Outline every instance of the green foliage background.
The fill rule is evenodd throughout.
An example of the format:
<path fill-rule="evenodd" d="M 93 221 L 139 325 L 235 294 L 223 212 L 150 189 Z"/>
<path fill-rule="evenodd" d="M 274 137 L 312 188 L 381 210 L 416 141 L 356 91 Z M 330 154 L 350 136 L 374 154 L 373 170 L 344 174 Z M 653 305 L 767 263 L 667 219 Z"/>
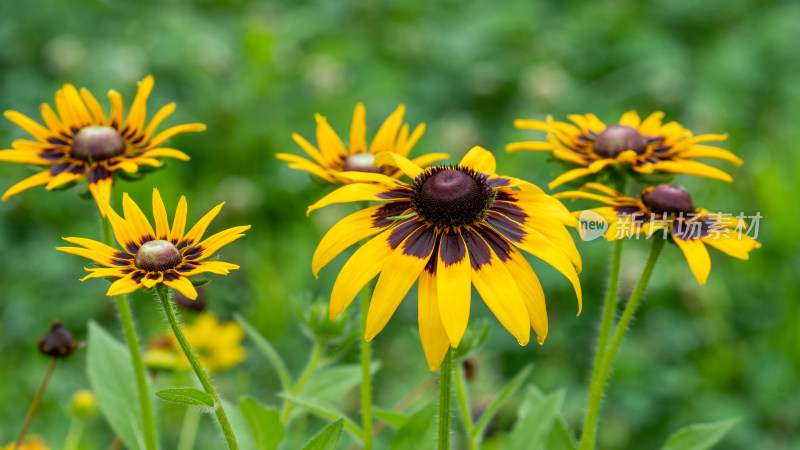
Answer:
<path fill-rule="evenodd" d="M 0 109 L 14 109 L 39 120 L 38 104 L 50 101 L 62 82 L 87 87 L 107 106 L 105 91 L 114 88 L 130 103 L 138 80 L 152 72 L 156 80 L 149 112 L 172 100 L 179 106 L 167 125 L 199 121 L 209 125 L 206 133 L 176 137 L 170 145 L 191 154 L 191 162 L 169 162 L 170 167 L 136 183 L 118 182 L 114 197 L 128 191 L 148 211 L 151 189 L 158 186 L 170 210 L 187 194 L 191 222 L 222 200 L 227 202 L 213 229 L 252 223 L 246 237 L 222 250 L 223 259 L 243 266 L 229 277 L 215 277 L 208 290 L 212 310 L 227 320 L 238 310 L 274 343 L 297 372 L 309 348 L 291 312 L 300 295 L 326 296 L 345 257 L 337 258 L 316 281 L 309 270 L 312 251 L 326 229 L 350 210 L 345 205 L 305 216 L 305 208 L 328 189 L 273 158 L 276 152 L 301 152 L 290 138 L 292 132 L 314 139 L 314 112 L 322 113 L 344 137 L 356 102 L 366 103 L 370 134 L 399 103 L 406 103 L 408 123 L 426 122 L 428 129 L 414 152 L 448 151 L 455 161 L 475 144 L 496 152 L 499 171 L 545 185 L 561 170 L 539 152 L 504 153 L 505 143 L 544 137 L 512 126 L 513 119 L 592 112 L 609 123 L 631 108 L 645 115 L 659 109 L 697 133 L 728 132 L 724 146 L 746 160 L 742 167 L 711 161 L 734 176 L 734 184 L 685 176 L 675 178 L 692 192 L 696 204 L 715 211 L 763 215 L 758 236 L 764 246 L 745 263 L 712 250 L 712 270 L 708 285 L 698 286 L 679 250 L 670 246 L 662 255 L 645 301 L 621 351 L 604 407 L 599 437 L 602 448 L 654 448 L 681 425 L 740 417 L 724 448 L 800 448 L 800 331 L 798 224 L 800 113 L 800 3 L 788 1 L 712 0 L 513 2 L 399 1 L 145 1 L 0 1 Z M 85 340 L 89 318 L 122 336 L 102 280 L 79 281 L 85 260 L 53 250 L 64 236 L 100 237 L 96 207 L 71 191 L 49 192 L 35 187 L 0 205 L 0 443 L 13 440 L 47 364 L 34 347 L 56 317 Z M 478 353 L 478 374 L 470 388 L 477 406 L 484 404 L 529 361 L 535 364 L 532 380 L 545 392 L 568 387 L 564 413 L 575 430 L 580 428 L 610 247 L 605 241 L 578 244 L 584 259 L 584 313 L 577 318 L 575 299 L 566 280 L 544 264 L 533 262 L 547 293 L 551 332 L 544 346 L 520 347 L 493 317 L 490 340 Z M 375 379 L 376 403 L 391 406 L 429 375 L 415 334 L 416 309 L 414 300 L 405 301 L 390 324 L 373 342 L 382 366 Z M 82 351 L 58 366 L 33 430 L 58 447 L 68 427 L 65 413 L 72 391 L 87 386 Z M 266 403 L 276 403 L 277 378 L 262 357 L 253 351 L 247 364 L 216 377 L 224 395 L 232 399 L 249 392 Z M 147 339 L 165 329 L 155 302 L 145 293 L 132 296 L 141 334 Z M 630 293 L 643 264 L 647 243 L 631 242 L 625 249 L 622 293 Z M 163 441 L 173 442 L 182 409 L 165 405 L 161 413 Z M 113 437 L 98 417 L 86 430 L 93 448 L 106 448 Z M 0 190 L 32 173 L 19 164 L 0 164 Z M 0 122 L 0 147 L 26 135 L 9 121 Z M 514 417 L 511 407 L 500 415 L 494 428 L 505 431 Z M 357 412 L 357 392 L 351 392 L 342 407 Z M 472 318 L 490 315 L 476 303 Z"/>

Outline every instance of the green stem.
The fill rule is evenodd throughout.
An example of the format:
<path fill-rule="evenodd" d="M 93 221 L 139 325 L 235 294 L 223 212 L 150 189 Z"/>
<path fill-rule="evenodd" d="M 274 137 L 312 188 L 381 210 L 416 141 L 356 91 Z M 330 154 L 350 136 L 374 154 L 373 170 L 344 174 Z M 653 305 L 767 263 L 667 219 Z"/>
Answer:
<path fill-rule="evenodd" d="M 440 390 L 439 413 L 438 450 L 448 450 L 450 437 L 450 415 L 452 387 L 453 369 L 453 349 L 449 348 L 440 369 Z"/>
<path fill-rule="evenodd" d="M 66 450 L 73 450 L 77 449 L 79 444 L 83 429 L 84 420 L 80 418 L 73 418 L 67 435 L 63 449 Z"/>
<path fill-rule="evenodd" d="M 175 336 L 182 349 L 205 391 L 214 399 L 215 406 L 214 410 L 228 445 L 229 449 L 238 449 L 238 445 L 231 426 L 220 400 L 212 384 L 208 375 L 201 365 L 199 359 L 190 345 L 184 334 L 178 319 L 173 302 L 167 287 L 162 282 L 156 286 L 158 295 L 161 301 L 165 314 Z"/>
<path fill-rule="evenodd" d="M 320 363 L 322 354 L 323 346 L 320 342 L 315 340 L 313 348 L 307 364 L 297 381 L 287 392 L 291 394 L 298 394 L 305 385 Z M 280 414 L 280 419 L 282 423 L 286 424 L 293 406 L 292 402 L 284 401 L 284 405 Z"/>
<path fill-rule="evenodd" d="M 651 276 L 657 260 L 665 242 L 665 238 L 655 237 L 645 266 L 640 279 L 627 303 L 608 347 L 604 353 L 600 366 L 595 366 L 592 377 L 597 381 L 591 385 L 586 420 L 579 446 L 579 450 L 593 450 L 595 446 L 596 431 L 599 411 L 607 381 L 620 345 L 635 312 L 641 300 L 648 281 Z"/>
<path fill-rule="evenodd" d="M 28 429 L 29 428 L 41 402 L 41 400 L 46 389 L 50 378 L 55 368 L 58 358 L 52 357 L 48 366 L 48 368 L 27 413 L 21 429 L 19 433 L 14 447 L 15 449 L 19 448 L 23 445 L 24 439 Z"/>
<path fill-rule="evenodd" d="M 466 389 L 466 382 L 463 368 L 459 365 L 456 369 L 455 379 L 456 385 L 456 391 L 466 434 L 468 441 L 469 449 L 473 450 L 477 449 L 477 444 L 473 438 L 473 431 L 474 427 L 471 410 L 469 405 L 469 401 Z"/>
<path fill-rule="evenodd" d="M 371 343 L 364 338 L 362 338 L 360 351 L 362 372 L 361 397 L 362 428 L 364 433 L 364 450 L 371 450 L 373 447 L 373 434 L 372 401 L 371 372 L 370 364 L 371 362 Z M 367 283 L 362 290 L 361 299 L 362 329 L 362 336 L 366 335 L 366 330 L 368 311 L 370 300 L 370 283 Z"/>
<path fill-rule="evenodd" d="M 146 450 L 153 450 L 157 449 L 157 441 L 155 423 L 150 398 L 150 394 L 147 383 L 145 370 L 131 308 L 126 294 L 115 296 L 115 301 L 133 365 L 142 419 Z M 110 247 L 114 248 L 114 240 L 109 220 L 101 219 L 104 242 Z"/>
<path fill-rule="evenodd" d="M 180 450 L 193 450 L 201 416 L 201 410 L 197 407 L 187 407 L 184 418 L 179 437 L 177 449 Z"/>

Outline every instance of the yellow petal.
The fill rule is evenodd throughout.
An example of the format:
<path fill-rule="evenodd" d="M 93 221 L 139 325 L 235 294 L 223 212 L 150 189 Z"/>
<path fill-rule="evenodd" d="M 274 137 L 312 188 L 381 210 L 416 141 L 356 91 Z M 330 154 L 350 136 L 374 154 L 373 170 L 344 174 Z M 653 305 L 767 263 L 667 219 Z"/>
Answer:
<path fill-rule="evenodd" d="M 720 149 L 715 147 L 700 145 L 694 145 L 687 150 L 680 152 L 679 156 L 682 158 L 714 158 L 726 160 L 738 166 L 743 165 L 743 160 L 727 150 Z"/>
<path fill-rule="evenodd" d="M 184 124 L 171 127 L 159 133 L 147 144 L 146 148 L 156 148 L 169 139 L 176 135 L 191 132 L 200 132 L 205 131 L 206 125 L 199 123 L 194 123 L 190 124 Z"/>
<path fill-rule="evenodd" d="M 641 122 L 639 115 L 634 111 L 629 111 L 624 113 L 619 122 L 619 124 L 629 126 L 634 128 L 638 128 Z"/>
<path fill-rule="evenodd" d="M 244 236 L 243 232 L 250 229 L 250 225 L 231 228 L 217 233 L 213 235 L 196 245 L 202 248 L 202 254 L 193 260 L 197 261 L 202 260 L 209 257 L 222 247 Z"/>
<path fill-rule="evenodd" d="M 125 220 L 139 236 L 144 237 L 148 236 L 155 239 L 156 234 L 146 217 L 138 206 L 130 197 L 127 193 L 123 193 L 123 210 Z"/>
<path fill-rule="evenodd" d="M 13 185 L 3 194 L 2 199 L 4 201 L 13 195 L 33 187 L 49 183 L 53 178 L 49 171 L 46 170 L 25 179 Z"/>
<path fill-rule="evenodd" d="M 381 231 L 391 223 L 385 224 L 378 222 L 379 226 L 375 226 L 375 222 L 379 219 L 376 215 L 384 206 L 373 206 L 350 215 L 337 222 L 324 236 L 315 250 L 312 260 L 312 270 L 316 278 L 319 270 L 345 249 L 359 241 Z"/>
<path fill-rule="evenodd" d="M 433 250 L 435 241 L 435 234 L 433 228 L 422 226 L 412 233 L 402 242 L 388 258 L 384 264 L 370 302 L 365 333 L 365 339 L 370 342 L 385 326 L 427 263 Z"/>
<path fill-rule="evenodd" d="M 176 243 L 180 241 L 183 237 L 186 222 L 187 210 L 187 204 L 185 196 L 181 196 L 173 220 L 173 224 L 170 236 L 170 240 Z"/>
<path fill-rule="evenodd" d="M 189 279 L 180 275 L 177 279 L 171 280 L 164 279 L 162 283 L 176 290 L 188 298 L 192 300 L 196 299 L 198 295 L 196 290 Z"/>
<path fill-rule="evenodd" d="M 691 270 L 700 285 L 705 284 L 709 275 L 711 267 L 710 257 L 706 248 L 702 240 L 698 239 L 692 240 L 685 240 L 675 237 L 673 232 L 674 241 L 683 252 Z M 659 235 L 657 238 L 661 238 Z"/>
<path fill-rule="evenodd" d="M 401 104 L 384 122 L 380 127 L 375 136 L 370 146 L 370 152 L 374 154 L 381 152 L 393 152 L 395 149 L 395 141 L 402 122 L 405 111 L 405 106 Z"/>
<path fill-rule="evenodd" d="M 391 190 L 385 186 L 371 184 L 357 183 L 341 187 L 327 195 L 309 207 L 307 211 L 307 216 L 312 211 L 332 204 L 359 201 L 377 201 L 386 200 L 386 198 L 382 198 L 378 196 Z"/>
<path fill-rule="evenodd" d="M 175 149 L 163 148 L 156 148 L 158 149 L 149 150 L 138 156 L 144 158 L 167 157 L 175 158 L 184 161 L 189 161 L 190 157 L 183 152 Z"/>
<path fill-rule="evenodd" d="M 460 166 L 469 167 L 475 170 L 475 171 L 492 175 L 496 170 L 496 161 L 492 153 L 479 146 L 476 146 L 471 149 L 462 159 L 459 164 Z"/>
<path fill-rule="evenodd" d="M 293 133 L 292 136 L 293 140 L 315 161 L 322 166 L 328 168 L 333 168 L 323 157 L 321 153 L 311 144 L 305 139 L 297 133 Z"/>
<path fill-rule="evenodd" d="M 153 88 L 154 80 L 152 75 L 148 75 L 139 83 L 136 95 L 132 103 L 125 123 L 125 127 L 135 130 L 138 132 L 142 130 L 146 117 L 146 102 Z"/>
<path fill-rule="evenodd" d="M 142 134 L 144 137 L 141 142 L 145 144 L 149 141 L 155 130 L 163 121 L 175 111 L 176 105 L 174 102 L 165 105 L 157 111 L 147 126 L 143 131 Z"/>
<path fill-rule="evenodd" d="M 113 184 L 113 177 L 109 176 L 93 182 L 88 183 L 88 188 L 100 210 L 102 216 L 105 217 L 106 213 L 102 205 L 106 205 L 110 203 L 112 186 Z"/>
<path fill-rule="evenodd" d="M 393 251 L 387 240 L 391 230 L 387 230 L 367 242 L 356 251 L 345 264 L 337 277 L 332 291 L 330 303 L 330 317 L 332 321 L 343 312 L 363 286 L 378 274 L 381 270 L 385 261 Z"/>
<path fill-rule="evenodd" d="M 517 283 L 521 296 L 527 310 L 530 323 L 537 335 L 537 340 L 540 344 L 544 342 L 548 333 L 548 319 L 544 293 L 538 278 L 529 263 L 521 253 L 512 247 L 509 259 L 505 261 L 506 267 L 512 277 Z"/>
<path fill-rule="evenodd" d="M 518 142 L 507 144 L 505 148 L 506 152 L 513 152 L 522 150 L 537 151 L 550 151 L 554 150 L 554 146 L 550 142 L 530 141 L 525 141 L 523 142 Z"/>
<path fill-rule="evenodd" d="M 417 178 L 424 170 L 403 156 L 388 151 L 379 153 L 375 157 L 374 164 L 379 167 L 389 166 L 390 167 L 397 167 L 404 173 L 413 180 Z"/>
<path fill-rule="evenodd" d="M 441 320 L 450 343 L 453 348 L 458 347 L 468 324 L 471 300 L 471 269 L 468 251 L 460 233 L 453 231 L 442 233 L 435 272 L 435 279 L 437 287 L 438 311 L 442 311 Z"/>
<path fill-rule="evenodd" d="M 39 152 L 38 151 L 24 150 L 14 150 L 10 149 L 0 151 L 0 161 L 16 163 L 39 164 L 39 165 L 46 164 L 51 164 L 52 162 L 38 156 Z"/>
<path fill-rule="evenodd" d="M 440 366 L 450 346 L 450 343 L 442 323 L 437 296 L 437 282 L 434 276 L 423 270 L 420 275 L 418 285 L 418 320 L 420 336 L 425 355 L 430 371 L 436 371 Z"/>
<path fill-rule="evenodd" d="M 420 167 L 426 167 L 436 162 L 449 158 L 449 155 L 444 153 L 430 153 L 411 159 L 412 163 Z"/>
<path fill-rule="evenodd" d="M 723 171 L 695 161 L 687 160 L 682 160 L 678 161 L 663 161 L 653 164 L 654 169 L 666 172 L 680 174 L 687 174 L 699 176 L 731 182 L 733 181 L 732 177 Z"/>
<path fill-rule="evenodd" d="M 548 184 L 548 188 L 551 190 L 560 185 L 578 178 L 592 174 L 591 170 L 587 168 L 578 168 L 569 171 L 559 176 L 550 183 Z"/>
<path fill-rule="evenodd" d="M 184 237 L 184 239 L 191 243 L 195 243 L 201 240 L 210 223 L 218 214 L 225 202 L 219 204 L 200 219 Z"/>
<path fill-rule="evenodd" d="M 338 135 L 328 123 L 323 116 L 316 114 L 317 127 L 316 132 L 318 144 L 322 155 L 328 162 L 331 165 L 340 160 L 348 155 L 347 150 Z"/>
<path fill-rule="evenodd" d="M 142 284 L 137 282 L 133 281 L 132 274 L 130 274 L 114 282 L 110 287 L 106 295 L 109 296 L 126 294 L 134 291 L 142 287 Z"/>
<path fill-rule="evenodd" d="M 91 113 L 94 123 L 104 125 L 106 124 L 106 118 L 105 113 L 103 109 L 95 97 L 91 93 L 91 92 L 84 88 L 80 88 L 80 95 L 82 99 Z"/>
<path fill-rule="evenodd" d="M 397 153 L 405 156 L 409 154 L 411 149 L 414 147 L 423 134 L 426 128 L 426 124 L 422 123 L 416 127 L 414 131 L 409 138 L 405 140 L 402 144 L 398 144 Z M 418 165 L 423 166 L 428 164 L 417 163 Z"/>
<path fill-rule="evenodd" d="M 47 142 L 47 138 L 51 136 L 51 132 L 38 123 L 24 115 L 15 111 L 9 110 L 4 113 L 6 118 L 27 132 L 36 139 L 42 142 Z"/>
<path fill-rule="evenodd" d="M 355 108 L 352 121 L 350 133 L 350 145 L 349 149 L 351 154 L 359 153 L 367 151 L 366 136 L 366 114 L 364 104 L 359 102 Z"/>

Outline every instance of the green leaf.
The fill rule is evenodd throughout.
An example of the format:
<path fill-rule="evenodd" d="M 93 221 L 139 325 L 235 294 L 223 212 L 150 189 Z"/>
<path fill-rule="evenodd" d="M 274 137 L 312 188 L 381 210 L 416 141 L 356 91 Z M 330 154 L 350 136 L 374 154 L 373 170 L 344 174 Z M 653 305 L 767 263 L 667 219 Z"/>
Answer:
<path fill-rule="evenodd" d="M 300 394 L 304 397 L 321 401 L 329 401 L 340 398 L 351 389 L 361 384 L 361 371 L 362 369 L 360 364 L 327 367 L 320 369 L 313 374 L 306 385 L 301 389 Z M 374 360 L 369 368 L 373 374 L 380 368 L 380 363 Z"/>
<path fill-rule="evenodd" d="M 89 322 L 87 358 L 87 372 L 91 388 L 97 397 L 99 409 L 116 435 L 120 438 L 126 447 L 133 449 L 146 449 L 136 382 L 128 348 L 113 337 L 94 321 Z"/>
<path fill-rule="evenodd" d="M 568 439 L 569 446 L 565 447 L 557 443 L 550 445 L 548 441 L 557 422 L 558 415 L 562 407 L 565 395 L 563 390 L 552 393 L 544 397 L 529 388 L 525 395 L 518 411 L 516 424 L 506 439 L 506 445 L 502 448 L 512 450 L 526 450 L 558 448 L 556 449 L 574 448 L 574 444 Z"/>
<path fill-rule="evenodd" d="M 343 413 L 338 410 L 333 406 L 322 402 L 299 395 L 293 395 L 279 392 L 278 396 L 296 405 L 304 408 L 316 415 L 331 420 L 335 420 L 341 418 L 344 420 L 344 429 L 348 431 L 351 435 L 360 441 L 364 439 L 363 431 L 350 419 Z"/>
<path fill-rule="evenodd" d="M 224 399 L 220 399 L 220 406 L 224 408 L 229 420 L 238 444 L 240 450 L 256 450 L 257 448 L 252 435 L 250 432 L 248 423 L 241 411 L 236 405 Z M 220 434 L 216 441 L 210 444 L 217 444 L 215 448 L 223 448 L 223 436 Z M 215 421 L 215 418 L 210 419 Z"/>
<path fill-rule="evenodd" d="M 472 434 L 473 439 L 480 439 L 489 423 L 489 422 L 509 396 L 516 391 L 529 375 L 532 369 L 532 365 L 530 364 L 523 368 L 517 376 L 513 378 L 498 396 L 491 403 L 474 427 Z"/>
<path fill-rule="evenodd" d="M 338 419 L 327 426 L 314 436 L 303 448 L 303 450 L 335 450 L 341 435 L 344 423 L 344 419 Z"/>
<path fill-rule="evenodd" d="M 740 419 L 733 419 L 718 422 L 690 425 L 680 429 L 671 435 L 662 450 L 704 450 L 710 448 L 722 439 L 733 427 Z"/>
<path fill-rule="evenodd" d="M 283 390 L 287 391 L 292 387 L 292 382 L 286 364 L 272 345 L 248 322 L 239 314 L 235 312 L 234 317 L 242 326 L 247 335 L 253 340 L 257 347 L 266 357 L 272 364 L 278 374 Z"/>
<path fill-rule="evenodd" d="M 280 421 L 279 412 L 274 408 L 266 408 L 255 400 L 249 397 L 245 397 L 241 401 L 239 406 L 245 419 L 247 422 L 255 441 L 256 448 L 260 450 L 272 450 L 276 449 L 285 436 L 285 430 Z"/>
<path fill-rule="evenodd" d="M 396 428 L 403 426 L 409 419 L 408 415 L 387 409 L 378 408 L 373 405 L 373 414 L 381 420 L 390 426 Z"/>
<path fill-rule="evenodd" d="M 156 392 L 157 396 L 167 401 L 189 405 L 200 406 L 211 408 L 215 407 L 215 402 L 212 396 L 195 388 L 184 387 L 182 388 L 174 388 L 164 389 Z"/>
<path fill-rule="evenodd" d="M 431 403 L 426 406 L 409 418 L 404 425 L 400 427 L 393 437 L 391 445 L 391 450 L 415 450 L 423 448 L 430 448 L 434 447 L 436 437 L 435 434 L 438 424 L 436 417 L 438 410 L 437 404 Z"/>

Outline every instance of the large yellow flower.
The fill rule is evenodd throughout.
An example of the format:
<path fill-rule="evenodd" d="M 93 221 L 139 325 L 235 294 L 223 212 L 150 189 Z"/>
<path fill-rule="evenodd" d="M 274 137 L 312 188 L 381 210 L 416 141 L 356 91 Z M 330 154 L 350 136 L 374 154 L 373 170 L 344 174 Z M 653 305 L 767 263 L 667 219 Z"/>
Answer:
<path fill-rule="evenodd" d="M 336 203 L 359 201 L 386 201 L 381 205 L 369 207 L 346 217 L 333 226 L 322 239 L 313 256 L 312 268 L 315 275 L 340 252 L 364 238 L 378 234 L 358 249 L 342 268 L 331 293 L 330 314 L 332 320 L 343 312 L 363 286 L 380 273 L 367 314 L 366 339 L 370 340 L 381 331 L 418 278 L 418 322 L 423 348 L 431 371 L 437 369 L 449 347 L 457 347 L 467 327 L 471 298 L 471 285 L 475 286 L 486 304 L 506 329 L 523 345 L 528 344 L 531 326 L 541 342 L 546 338 L 548 326 L 544 295 L 537 276 L 519 249 L 530 253 L 556 268 L 572 282 L 580 304 L 581 292 L 576 270 L 580 271 L 580 257 L 565 224 L 574 225 L 576 220 L 561 203 L 531 183 L 495 174 L 496 162 L 491 153 L 476 146 L 455 166 L 435 166 L 424 170 L 401 155 L 386 152 L 376 157 L 378 164 L 397 168 L 414 181 L 410 185 L 381 174 L 353 172 L 341 175 L 355 183 L 340 188 L 309 207 L 309 211 Z"/>
<path fill-rule="evenodd" d="M 203 367 L 211 373 L 232 368 L 245 360 L 247 351 L 240 345 L 245 333 L 242 328 L 237 322 L 229 322 L 221 323 L 212 312 L 203 312 L 191 323 L 184 326 L 184 332 L 189 343 L 199 356 Z M 161 369 L 186 370 L 190 368 L 189 363 L 172 333 L 165 333 L 153 339 L 145 355 L 145 360 L 150 367 Z"/>
<path fill-rule="evenodd" d="M 250 226 L 241 226 L 228 229 L 201 240 L 208 226 L 219 212 L 223 204 L 218 205 L 208 213 L 189 231 L 185 232 L 187 205 L 185 197 L 181 197 L 174 217 L 173 226 L 169 227 L 167 214 L 158 190 L 154 189 L 152 202 L 156 228 L 152 226 L 135 202 L 125 193 L 123 197 L 124 218 L 119 216 L 109 205 L 101 205 L 111 223 L 117 241 L 123 250 L 119 251 L 102 243 L 90 239 L 71 237 L 62 239 L 82 247 L 57 247 L 61 251 L 85 257 L 105 267 L 85 269 L 91 273 L 82 279 L 105 277 L 120 278 L 111 284 L 107 296 L 125 294 L 141 288 L 151 288 L 160 282 L 173 288 L 192 299 L 197 298 L 197 293 L 188 276 L 205 272 L 225 274 L 240 267 L 227 262 L 207 260 L 221 247 L 241 237 Z"/>
<path fill-rule="evenodd" d="M 316 136 L 319 150 L 298 134 L 293 133 L 292 137 L 312 160 L 291 154 L 279 153 L 276 157 L 290 163 L 288 167 L 309 172 L 327 182 L 335 184 L 349 183 L 347 179 L 338 176 L 339 172 L 352 171 L 379 173 L 391 176 L 400 176 L 400 171 L 381 168 L 374 164 L 374 155 L 384 152 L 391 152 L 406 157 L 424 132 L 425 125 L 420 123 L 409 136 L 409 125 L 402 122 L 406 107 L 402 104 L 389 116 L 381 126 L 368 147 L 366 139 L 366 114 L 364 104 L 358 103 L 355 109 L 350 132 L 349 148 L 345 145 L 323 116 L 316 114 L 317 129 Z M 416 164 L 423 167 L 446 158 L 448 154 L 432 153 L 411 160 Z"/>
<path fill-rule="evenodd" d="M 146 102 L 153 86 L 153 76 L 147 76 L 140 82 L 136 96 L 126 118 L 122 96 L 112 89 L 108 94 L 112 107 L 108 116 L 93 95 L 85 87 L 79 91 L 71 84 L 66 84 L 56 92 L 55 103 L 57 114 L 48 103 L 41 104 L 41 114 L 46 127 L 16 111 L 6 111 L 5 116 L 32 136 L 35 140 L 17 140 L 12 143 L 13 149 L 0 151 L 0 161 L 49 166 L 49 168 L 15 184 L 3 194 L 2 199 L 42 184 L 49 190 L 77 180 L 87 179 L 89 189 L 98 205 L 108 203 L 115 170 L 135 174 L 141 166 L 160 167 L 163 163 L 156 158 L 165 157 L 190 160 L 186 154 L 178 150 L 160 147 L 165 141 L 178 134 L 205 130 L 205 125 L 198 123 L 178 125 L 155 134 L 157 126 L 175 110 L 175 103 L 167 104 L 158 111 L 146 126 Z"/>
<path fill-rule="evenodd" d="M 676 122 L 662 123 L 664 113 L 657 112 L 642 120 L 636 112 L 631 111 L 624 114 L 618 123 L 607 126 L 592 114 L 567 116 L 574 124 L 555 121 L 549 115 L 546 122 L 535 120 L 515 120 L 515 127 L 549 132 L 546 142 L 532 141 L 511 143 L 506 146 L 507 151 L 529 150 L 540 151 L 549 151 L 558 159 L 581 166 L 562 174 L 549 184 L 550 189 L 572 180 L 598 173 L 614 164 L 620 164 L 642 174 L 658 172 L 695 175 L 732 182 L 731 176 L 720 170 L 692 160 L 696 158 L 716 158 L 726 160 L 736 165 L 742 165 L 742 160 L 728 151 L 714 147 L 699 144 L 710 141 L 721 141 L 727 137 L 723 134 L 705 134 L 696 136 Z"/>
<path fill-rule="evenodd" d="M 732 257 L 747 260 L 751 250 L 760 248 L 761 244 L 747 234 L 747 224 L 743 219 L 720 213 L 711 213 L 705 209 L 695 207 L 690 195 L 684 188 L 670 184 L 663 184 L 646 188 L 639 199 L 627 197 L 603 185 L 596 183 L 587 183 L 578 191 L 571 191 L 555 194 L 556 198 L 583 198 L 599 201 L 609 206 L 590 209 L 610 224 L 605 233 L 605 238 L 609 241 L 643 234 L 649 237 L 662 230 L 664 234 L 653 238 L 670 238 L 681 250 L 699 284 L 705 284 L 710 273 L 711 261 L 706 245 L 713 247 Z"/>

